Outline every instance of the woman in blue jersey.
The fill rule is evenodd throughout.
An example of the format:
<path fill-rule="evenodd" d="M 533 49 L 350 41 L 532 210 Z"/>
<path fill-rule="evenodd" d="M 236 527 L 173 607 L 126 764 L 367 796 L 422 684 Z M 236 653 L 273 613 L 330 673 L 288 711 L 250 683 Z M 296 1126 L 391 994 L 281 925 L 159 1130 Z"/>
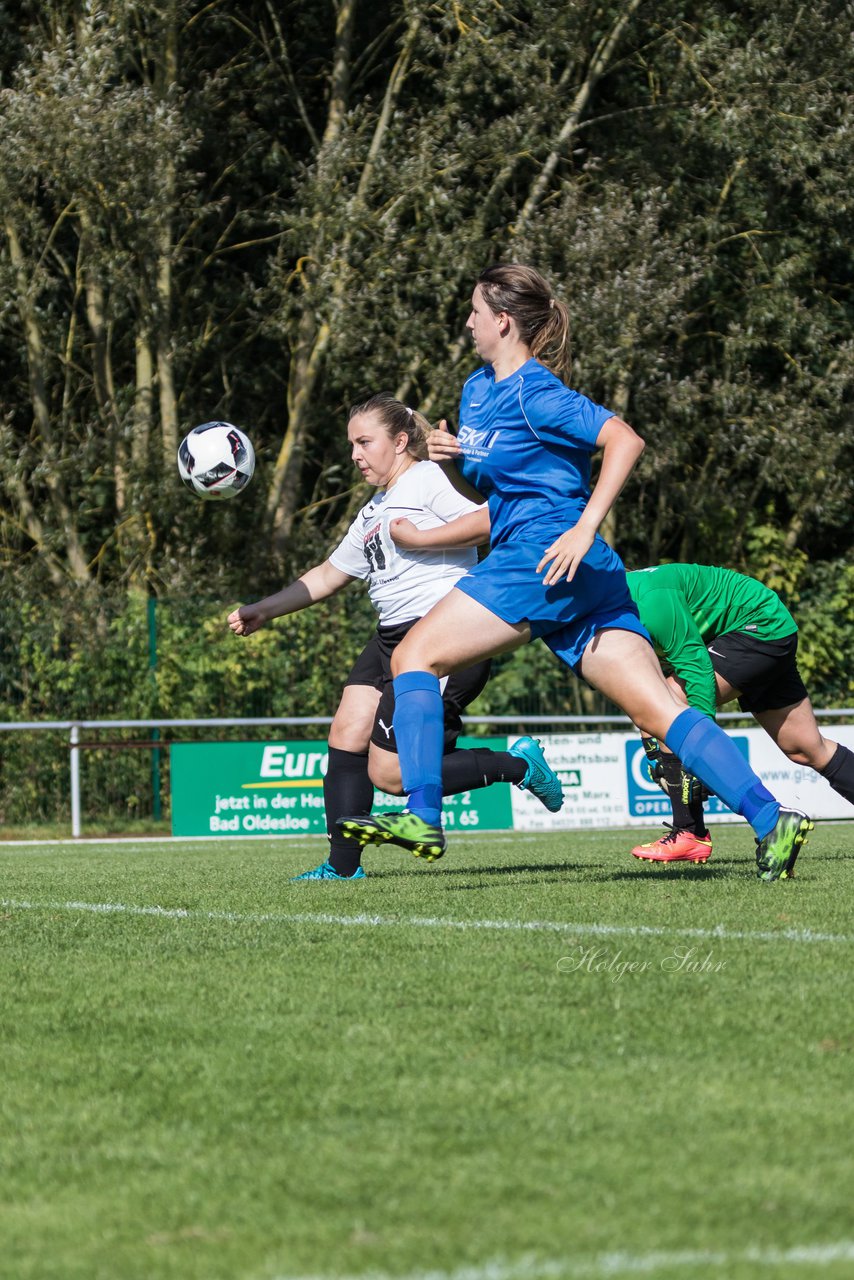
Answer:
<path fill-rule="evenodd" d="M 401 781 L 394 732 L 390 659 L 395 647 L 417 620 L 432 607 L 477 560 L 476 544 L 487 537 L 482 510 L 455 490 L 440 468 L 427 459 L 428 420 L 389 394 L 382 391 L 352 406 L 347 427 L 353 463 L 363 480 L 377 489 L 329 557 L 271 596 L 235 609 L 227 618 L 234 634 L 248 637 L 272 620 L 301 610 L 332 596 L 354 581 L 365 581 L 380 624 L 348 675 L 330 730 L 323 794 L 331 846 L 324 862 L 295 878 L 301 881 L 363 879 L 358 846 L 340 834 L 336 820 L 356 808 L 372 806 L 374 785 L 398 795 Z M 441 766 L 445 793 L 456 794 L 500 782 L 512 783 L 536 796 L 549 810 L 556 811 L 564 801 L 560 781 L 545 759 L 536 740 L 523 736 L 506 751 L 455 748 L 462 729 L 461 714 L 487 683 L 489 664 L 483 661 L 456 673 L 443 686 L 444 736 Z M 395 527 L 405 521 L 410 532 L 407 547 L 396 545 Z"/>
<path fill-rule="evenodd" d="M 680 703 L 666 684 L 627 587 L 623 564 L 598 533 L 645 445 L 627 422 L 565 385 L 569 367 L 569 314 L 540 274 L 530 267 L 515 264 L 489 267 L 477 280 L 467 326 L 484 365 L 466 381 L 461 398 L 458 436 L 440 429 L 427 440 L 431 459 L 440 462 L 463 491 L 488 500 L 492 549 L 408 634 L 394 654 L 395 728 L 408 810 L 341 819 L 341 829 L 357 842 L 390 841 L 432 860 L 443 855 L 446 841 L 440 825 L 442 714 L 439 679 L 450 672 L 541 637 L 558 658 L 624 710 L 643 731 L 663 741 L 713 791 L 751 823 L 756 835 L 759 876 L 770 881 L 789 875 L 812 823 L 801 811 L 781 808 L 724 733 L 710 719 Z M 591 488 L 591 456 L 602 450 L 598 480 Z"/>

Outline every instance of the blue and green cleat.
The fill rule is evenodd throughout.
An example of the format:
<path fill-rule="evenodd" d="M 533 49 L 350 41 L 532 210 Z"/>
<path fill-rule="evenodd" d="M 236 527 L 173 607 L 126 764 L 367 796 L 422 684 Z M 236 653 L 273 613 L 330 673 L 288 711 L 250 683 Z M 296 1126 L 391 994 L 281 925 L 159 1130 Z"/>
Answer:
<path fill-rule="evenodd" d="M 314 868 L 291 878 L 292 882 L 328 880 L 351 881 L 366 878 L 366 874 L 361 867 L 357 867 L 352 876 L 345 876 L 336 871 L 329 862 L 325 861 Z"/>
<path fill-rule="evenodd" d="M 428 823 L 408 810 L 404 810 L 339 818 L 337 825 L 344 835 L 359 842 L 363 847 L 370 843 L 393 843 L 430 862 L 442 858 L 446 849 L 446 840 L 442 828 Z"/>
<path fill-rule="evenodd" d="M 815 825 L 806 814 L 798 810 L 781 807 L 777 821 L 769 834 L 761 840 L 757 840 L 756 858 L 759 878 L 768 882 L 793 876 L 795 863 L 801 848 Z"/>
<path fill-rule="evenodd" d="M 527 771 L 521 783 L 517 784 L 521 789 L 530 791 L 550 812 L 558 812 L 564 803 L 563 789 L 559 777 L 546 761 L 539 741 L 529 736 L 524 736 L 512 744 L 508 749 L 510 754 L 523 760 L 527 766 Z"/>

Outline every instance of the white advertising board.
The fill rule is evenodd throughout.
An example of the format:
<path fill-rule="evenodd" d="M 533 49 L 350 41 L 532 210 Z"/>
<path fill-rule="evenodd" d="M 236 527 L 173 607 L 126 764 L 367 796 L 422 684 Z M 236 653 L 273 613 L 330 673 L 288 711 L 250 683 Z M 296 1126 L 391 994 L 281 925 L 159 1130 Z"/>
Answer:
<path fill-rule="evenodd" d="M 511 787 L 514 829 L 525 831 L 554 830 L 612 827 L 656 827 L 672 817 L 668 801 L 658 786 L 650 781 L 639 735 L 627 733 L 540 735 L 546 757 L 563 781 L 566 802 L 558 814 L 550 814 L 530 794 Z M 784 803 L 802 809 L 816 819 L 854 818 L 854 809 L 811 769 L 791 763 L 762 729 L 732 729 L 726 731 L 774 795 Z M 713 823 L 744 821 L 714 797 L 706 803 L 707 819 Z M 825 727 L 826 736 L 854 750 L 854 727 Z"/>

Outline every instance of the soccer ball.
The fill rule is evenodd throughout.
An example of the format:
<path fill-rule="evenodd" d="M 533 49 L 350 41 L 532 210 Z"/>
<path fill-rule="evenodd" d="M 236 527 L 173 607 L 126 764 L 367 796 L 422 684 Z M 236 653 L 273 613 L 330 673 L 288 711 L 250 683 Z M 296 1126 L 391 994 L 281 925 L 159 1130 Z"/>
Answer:
<path fill-rule="evenodd" d="M 225 499 L 233 497 L 244 489 L 252 478 L 255 466 L 255 454 L 252 444 L 244 432 L 228 422 L 214 421 L 202 424 L 192 429 L 181 443 L 178 452 L 178 470 L 182 480 L 195 495 L 209 499 Z"/>

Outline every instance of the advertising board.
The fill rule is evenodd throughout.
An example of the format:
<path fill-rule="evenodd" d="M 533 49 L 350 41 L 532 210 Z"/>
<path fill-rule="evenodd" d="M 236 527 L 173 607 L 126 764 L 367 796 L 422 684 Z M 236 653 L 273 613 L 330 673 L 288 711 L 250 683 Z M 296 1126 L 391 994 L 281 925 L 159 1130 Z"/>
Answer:
<path fill-rule="evenodd" d="M 175 836 L 232 836 L 319 835 L 325 832 L 323 781 L 328 758 L 324 741 L 177 743 L 171 748 L 172 828 Z M 637 733 L 604 733 L 541 735 L 546 757 L 562 779 L 565 795 L 564 807 L 556 814 L 550 813 L 529 793 L 504 783 L 446 798 L 442 818 L 448 830 L 539 831 L 619 827 L 657 828 L 671 816 L 664 793 L 649 779 L 643 750 Z M 852 818 L 852 807 L 813 770 L 790 763 L 765 732 L 758 729 L 733 730 L 729 736 L 769 788 L 784 802 L 803 809 L 815 818 Z M 705 805 L 710 823 L 743 821 L 714 796 Z M 460 746 L 480 745 L 504 751 L 508 738 L 460 738 Z M 377 792 L 375 810 L 402 808 L 405 799 Z M 833 727 L 831 736 L 854 749 L 854 727 Z"/>
<path fill-rule="evenodd" d="M 254 836 L 323 834 L 326 830 L 323 785 L 327 762 L 327 747 L 324 741 L 181 743 L 171 747 L 172 834 L 178 836 Z M 448 830 L 507 829 L 512 825 L 510 787 L 499 786 L 446 797 L 442 818 Z M 376 792 L 375 809 L 403 807 L 405 799 Z M 504 750 L 506 738 L 477 739 L 477 744 Z M 473 740 L 461 738 L 459 746 L 473 745 Z"/>

